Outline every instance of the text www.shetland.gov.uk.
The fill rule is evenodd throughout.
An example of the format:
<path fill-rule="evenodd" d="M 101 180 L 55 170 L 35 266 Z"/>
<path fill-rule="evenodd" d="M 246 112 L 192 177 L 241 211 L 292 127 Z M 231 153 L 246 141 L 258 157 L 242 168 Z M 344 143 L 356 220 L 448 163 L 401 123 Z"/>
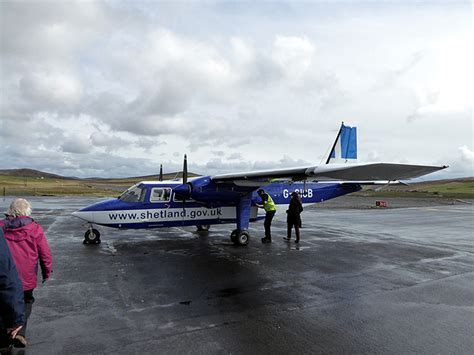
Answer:
<path fill-rule="evenodd" d="M 151 211 L 147 211 L 138 213 L 130 212 L 123 212 L 109 213 L 108 215 L 110 220 L 140 220 L 151 219 L 155 220 L 160 219 L 187 218 L 193 219 L 203 217 L 222 217 L 222 212 L 220 208 L 216 208 L 214 209 L 210 209 L 188 210 L 184 209 L 171 211 L 169 210 Z"/>

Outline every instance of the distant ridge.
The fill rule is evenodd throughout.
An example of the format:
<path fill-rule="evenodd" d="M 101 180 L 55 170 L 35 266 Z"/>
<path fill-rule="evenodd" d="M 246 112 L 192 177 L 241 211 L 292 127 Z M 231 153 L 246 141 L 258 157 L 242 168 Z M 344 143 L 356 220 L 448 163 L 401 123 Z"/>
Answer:
<path fill-rule="evenodd" d="M 43 177 L 43 178 L 66 179 L 76 179 L 72 177 L 66 177 L 55 174 L 43 172 L 38 170 L 24 168 L 22 169 L 0 169 L 0 175 L 7 176 L 25 177 L 34 178 L 39 178 Z"/>
<path fill-rule="evenodd" d="M 0 169 L 0 176 L 11 176 L 29 178 L 50 178 L 55 179 L 78 180 L 159 180 L 159 174 L 148 175 L 144 176 L 129 177 L 121 178 L 106 178 L 92 177 L 88 178 L 66 177 L 33 169 L 24 168 L 22 169 Z M 165 173 L 162 177 L 166 180 L 169 179 L 178 178 L 182 178 L 182 172 Z M 187 174 L 191 177 L 197 176 L 199 175 L 194 173 L 190 172 Z"/>

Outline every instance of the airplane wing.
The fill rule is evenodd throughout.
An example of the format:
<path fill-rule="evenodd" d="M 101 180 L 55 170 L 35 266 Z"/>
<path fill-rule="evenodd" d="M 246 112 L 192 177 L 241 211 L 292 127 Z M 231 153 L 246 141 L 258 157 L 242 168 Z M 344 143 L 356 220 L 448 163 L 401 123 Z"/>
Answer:
<path fill-rule="evenodd" d="M 261 182 L 279 178 L 289 178 L 295 180 L 302 180 L 310 178 L 314 180 L 323 181 L 390 181 L 415 178 L 440 170 L 447 168 L 447 166 L 432 166 L 414 165 L 391 163 L 362 163 L 358 164 L 332 164 L 313 166 L 294 168 L 268 170 L 214 175 L 210 178 L 216 182 L 246 182 L 257 181 Z"/>

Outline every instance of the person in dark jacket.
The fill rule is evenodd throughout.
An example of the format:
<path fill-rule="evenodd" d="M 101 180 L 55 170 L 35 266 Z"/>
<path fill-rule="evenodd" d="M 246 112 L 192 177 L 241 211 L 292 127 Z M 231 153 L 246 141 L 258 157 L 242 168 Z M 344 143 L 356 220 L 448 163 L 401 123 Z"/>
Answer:
<path fill-rule="evenodd" d="M 0 317 L 0 353 L 9 351 L 13 339 L 23 325 L 25 320 L 24 313 L 24 309 L 23 288 L 8 246 L 4 237 L 3 231 L 0 227 Z"/>
<path fill-rule="evenodd" d="M 283 238 L 286 242 L 291 240 L 292 229 L 294 226 L 296 238 L 295 243 L 299 243 L 300 239 L 300 235 L 301 219 L 300 215 L 303 210 L 302 202 L 299 196 L 298 192 L 295 191 L 291 193 L 291 198 L 288 210 L 287 211 L 287 237 Z"/>
<path fill-rule="evenodd" d="M 16 198 L 11 204 L 6 218 L 0 222 L 0 227 L 2 227 L 22 283 L 24 293 L 25 321 L 24 325 L 14 339 L 14 345 L 19 348 L 26 347 L 27 342 L 25 337 L 28 317 L 31 313 L 34 300 L 33 291 L 37 286 L 37 282 L 38 262 L 41 268 L 43 283 L 51 276 L 52 270 L 52 259 L 51 252 L 42 227 L 30 217 L 31 213 L 31 205 L 26 199 Z"/>

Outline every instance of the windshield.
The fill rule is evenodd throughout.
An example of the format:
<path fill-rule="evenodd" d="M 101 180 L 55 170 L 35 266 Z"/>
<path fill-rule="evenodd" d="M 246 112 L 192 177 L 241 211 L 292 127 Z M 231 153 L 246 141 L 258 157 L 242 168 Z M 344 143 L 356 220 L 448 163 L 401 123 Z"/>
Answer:
<path fill-rule="evenodd" d="M 128 189 L 120 195 L 119 200 L 126 202 L 143 202 L 145 197 L 146 189 L 138 187 L 136 184 Z"/>

